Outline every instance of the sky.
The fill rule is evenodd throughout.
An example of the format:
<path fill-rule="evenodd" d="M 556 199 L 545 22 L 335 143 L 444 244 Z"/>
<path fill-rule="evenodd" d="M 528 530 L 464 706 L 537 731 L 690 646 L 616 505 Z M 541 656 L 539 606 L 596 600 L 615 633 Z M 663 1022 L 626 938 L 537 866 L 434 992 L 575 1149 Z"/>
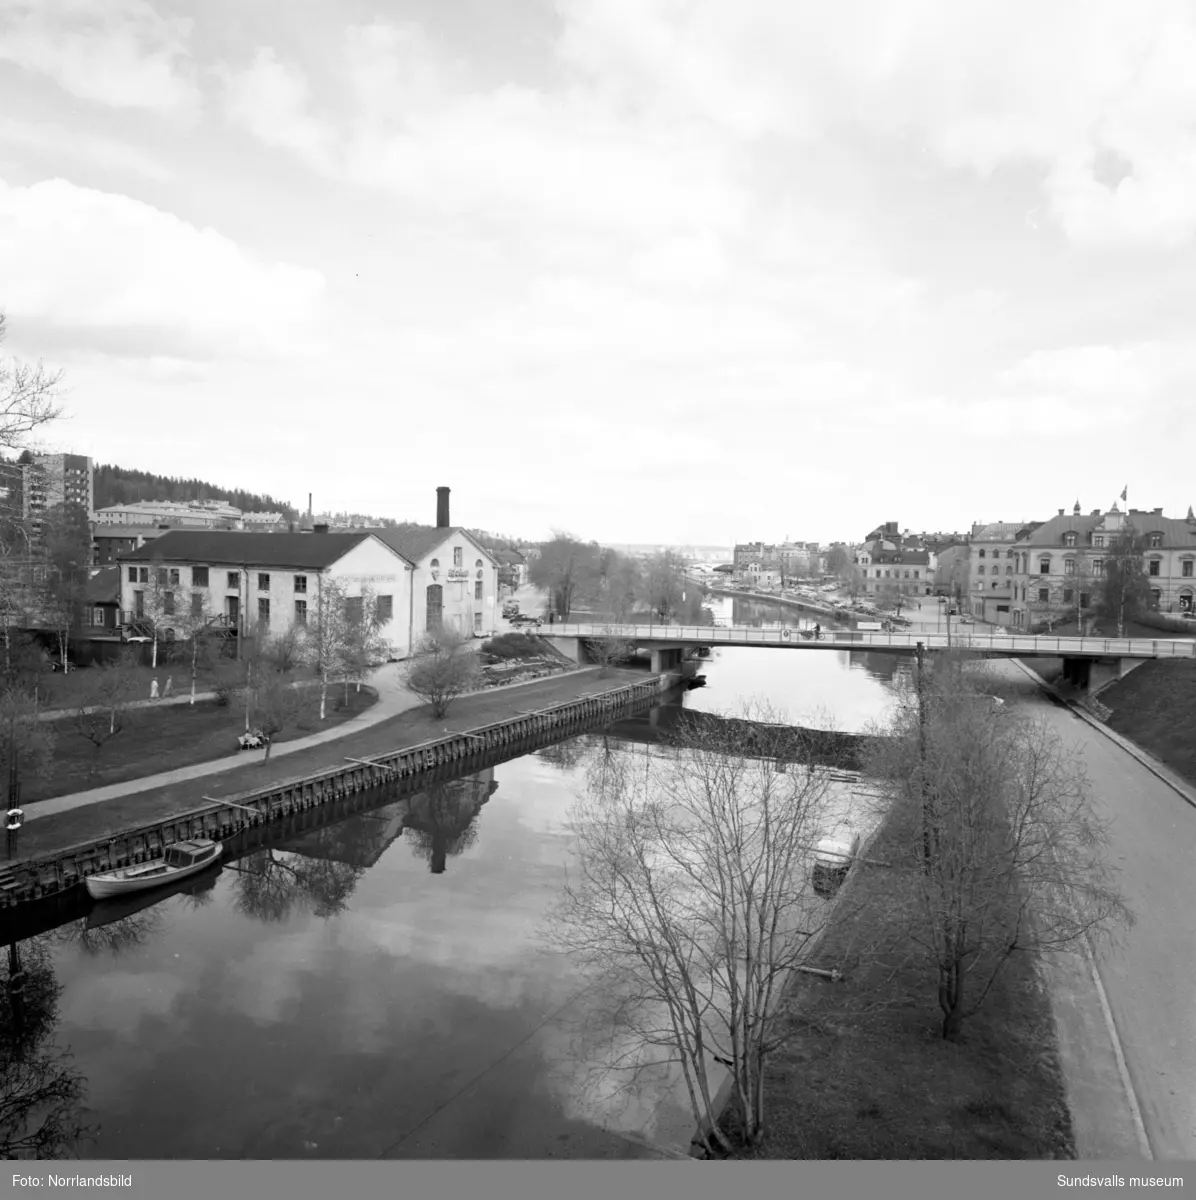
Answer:
<path fill-rule="evenodd" d="M 1130 505 L 1182 517 L 1196 498 L 1191 472 L 1196 374 L 1196 9 L 1186 0 L 945 1 L 669 0 L 206 0 L 0 0 L 0 309 L 8 315 L 7 352 L 64 371 L 67 417 L 47 431 L 42 445 L 136 468 L 264 492 L 298 506 L 431 522 L 437 485 L 452 487 L 453 522 L 536 539 L 561 529 L 599 542 L 724 544 L 757 539 L 858 540 L 887 519 L 913 530 L 965 530 L 975 521 L 1045 520 L 1060 508 L 1107 509 L 1127 486 Z"/>

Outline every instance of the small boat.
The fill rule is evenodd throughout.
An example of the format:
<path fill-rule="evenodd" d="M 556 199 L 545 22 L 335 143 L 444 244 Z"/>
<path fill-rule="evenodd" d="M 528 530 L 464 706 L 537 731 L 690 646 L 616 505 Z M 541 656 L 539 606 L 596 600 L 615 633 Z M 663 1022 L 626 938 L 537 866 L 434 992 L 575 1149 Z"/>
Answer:
<path fill-rule="evenodd" d="M 217 859 L 209 866 L 196 875 L 179 879 L 177 874 L 169 880 L 164 880 L 149 891 L 126 894 L 101 900 L 92 907 L 86 918 L 86 929 L 94 930 L 127 918 L 164 902 L 176 896 L 201 896 L 213 889 L 224 868 Z"/>
<path fill-rule="evenodd" d="M 92 897 L 98 899 L 154 888 L 168 882 L 174 882 L 203 870 L 219 858 L 222 848 L 221 843 L 199 838 L 175 843 L 167 848 L 164 855 L 143 863 L 91 875 L 86 878 L 86 888 Z"/>

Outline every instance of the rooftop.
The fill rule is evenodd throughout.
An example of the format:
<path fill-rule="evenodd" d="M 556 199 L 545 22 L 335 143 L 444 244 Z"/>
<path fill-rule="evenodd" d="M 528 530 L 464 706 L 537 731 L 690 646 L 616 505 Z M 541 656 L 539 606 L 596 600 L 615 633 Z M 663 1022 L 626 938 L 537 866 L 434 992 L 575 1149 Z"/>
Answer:
<path fill-rule="evenodd" d="M 121 562 L 141 562 L 166 561 L 253 567 L 292 567 L 318 570 L 330 566 L 370 536 L 367 532 L 336 534 L 225 531 L 193 529 L 172 529 L 161 533 L 152 544 L 119 556 Z"/>

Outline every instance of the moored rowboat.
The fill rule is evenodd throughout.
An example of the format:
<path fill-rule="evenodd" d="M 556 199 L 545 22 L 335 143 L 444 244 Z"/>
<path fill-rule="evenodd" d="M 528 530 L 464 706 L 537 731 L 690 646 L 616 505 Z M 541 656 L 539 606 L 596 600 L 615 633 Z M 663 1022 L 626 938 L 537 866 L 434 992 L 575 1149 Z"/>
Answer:
<path fill-rule="evenodd" d="M 99 873 L 86 877 L 86 888 L 92 897 L 98 899 L 154 888 L 169 882 L 174 882 L 203 870 L 219 858 L 222 848 L 221 843 L 199 838 L 175 843 L 167 848 L 164 855 L 140 864 Z"/>

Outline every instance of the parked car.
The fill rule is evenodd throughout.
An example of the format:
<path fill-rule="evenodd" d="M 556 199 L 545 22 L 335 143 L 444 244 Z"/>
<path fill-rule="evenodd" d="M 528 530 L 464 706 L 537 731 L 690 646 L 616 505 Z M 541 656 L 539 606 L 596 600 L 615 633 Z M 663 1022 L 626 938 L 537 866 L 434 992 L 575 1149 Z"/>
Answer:
<path fill-rule="evenodd" d="M 964 624 L 969 625 L 975 623 L 973 617 L 969 615 L 965 615 L 960 618 L 960 624 Z"/>
<path fill-rule="evenodd" d="M 473 637 L 477 639 L 491 639 L 494 635 L 494 631 L 477 630 L 473 630 Z"/>
<path fill-rule="evenodd" d="M 517 613 L 509 619 L 511 624 L 518 627 L 532 625 L 539 627 L 542 623 L 540 618 L 530 614 Z"/>

